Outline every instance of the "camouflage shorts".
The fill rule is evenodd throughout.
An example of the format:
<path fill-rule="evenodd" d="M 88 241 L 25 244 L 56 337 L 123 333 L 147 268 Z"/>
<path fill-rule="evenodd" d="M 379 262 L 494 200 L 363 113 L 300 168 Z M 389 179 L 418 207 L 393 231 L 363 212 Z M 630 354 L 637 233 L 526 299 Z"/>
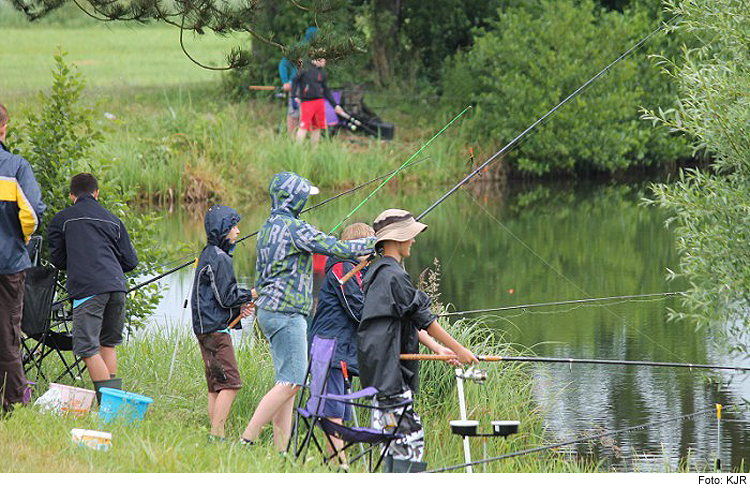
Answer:
<path fill-rule="evenodd" d="M 403 433 L 406 437 L 391 442 L 387 455 L 397 459 L 419 462 L 423 461 L 424 447 L 424 433 L 420 418 L 415 412 L 412 404 L 398 408 L 383 408 L 397 403 L 404 400 L 412 398 L 412 392 L 408 390 L 403 393 L 385 398 L 374 398 L 373 404 L 379 408 L 373 410 L 372 419 L 372 427 L 376 429 L 392 431 L 398 426 L 398 432 Z"/>

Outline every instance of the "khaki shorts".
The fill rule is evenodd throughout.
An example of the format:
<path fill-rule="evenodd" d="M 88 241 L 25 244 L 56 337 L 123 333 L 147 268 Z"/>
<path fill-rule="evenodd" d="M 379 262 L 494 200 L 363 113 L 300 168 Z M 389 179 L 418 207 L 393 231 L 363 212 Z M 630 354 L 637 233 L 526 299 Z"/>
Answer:
<path fill-rule="evenodd" d="M 225 389 L 240 389 L 242 384 L 230 335 L 222 332 L 209 333 L 197 335 L 202 357 L 204 361 L 205 374 L 209 393 L 215 393 Z"/>

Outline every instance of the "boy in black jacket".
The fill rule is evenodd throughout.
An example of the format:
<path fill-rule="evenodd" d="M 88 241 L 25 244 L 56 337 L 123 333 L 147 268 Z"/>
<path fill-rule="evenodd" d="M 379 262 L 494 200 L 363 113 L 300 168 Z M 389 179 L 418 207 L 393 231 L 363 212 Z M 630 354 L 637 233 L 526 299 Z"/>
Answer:
<path fill-rule="evenodd" d="M 137 256 L 123 222 L 98 203 L 99 191 L 98 182 L 92 174 L 82 173 L 74 176 L 71 180 L 69 192 L 74 205 L 59 212 L 54 216 L 48 228 L 48 240 L 50 252 L 50 260 L 54 266 L 67 271 L 67 290 L 73 302 L 73 352 L 83 358 L 94 385 L 98 401 L 101 397 L 98 388 L 105 387 L 121 388 L 121 381 L 116 378 L 117 362 L 115 347 L 121 344 L 125 318 L 125 300 L 127 288 L 124 273 L 133 270 L 138 264 Z"/>
<path fill-rule="evenodd" d="M 238 236 L 240 216 L 234 209 L 216 204 L 207 211 L 204 222 L 207 238 L 207 244 L 202 251 L 196 268 L 191 299 L 193 330 L 198 339 L 203 360 L 208 388 L 208 409 L 211 426 L 210 439 L 224 439 L 225 424 L 232 402 L 242 385 L 228 325 L 239 315 L 245 317 L 251 314 L 251 291 L 238 287 L 233 268 L 231 254 Z M 239 321 L 234 328 L 242 328 Z"/>
<path fill-rule="evenodd" d="M 378 391 L 374 404 L 383 407 L 412 399 L 418 388 L 418 361 L 400 361 L 400 354 L 418 354 L 418 344 L 422 343 L 437 354 L 456 356 L 456 363 L 478 363 L 477 358 L 447 333 L 437 322 L 436 317 L 430 310 L 431 301 L 428 295 L 414 287 L 407 272 L 403 269 L 403 259 L 408 257 L 416 236 L 428 227 L 418 222 L 409 212 L 398 209 L 388 209 L 378 216 L 373 224 L 377 239 L 376 248 L 382 248 L 383 257 L 371 265 L 363 281 L 364 302 L 358 336 L 358 360 L 362 387 L 375 386 Z M 424 436 L 420 418 L 409 403 L 406 409 L 400 408 L 395 413 L 404 414 L 398 431 L 406 436 L 390 445 L 384 464 L 385 471 L 402 472 L 424 471 L 427 463 L 423 462 Z M 373 410 L 373 428 L 384 429 L 394 425 L 400 420 L 392 411 Z"/>

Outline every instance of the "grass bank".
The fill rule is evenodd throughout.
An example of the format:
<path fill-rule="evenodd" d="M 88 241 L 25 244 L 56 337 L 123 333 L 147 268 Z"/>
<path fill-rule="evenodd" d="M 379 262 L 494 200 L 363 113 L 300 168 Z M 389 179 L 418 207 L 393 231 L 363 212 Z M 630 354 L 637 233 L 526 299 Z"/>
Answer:
<path fill-rule="evenodd" d="M 237 440 L 261 397 L 273 383 L 273 367 L 267 344 L 262 340 L 241 345 L 236 352 L 245 386 L 234 403 L 227 426 L 228 442 L 221 444 L 207 442 L 208 426 L 205 383 L 199 350 L 193 335 L 173 331 L 166 335 L 158 333 L 137 335 L 120 348 L 120 373 L 127 389 L 153 397 L 154 401 L 144 421 L 137 427 L 114 425 L 100 428 L 113 433 L 113 446 L 109 452 L 98 452 L 73 445 L 70 438 L 71 428 L 98 429 L 97 415 L 79 417 L 42 414 L 33 407 L 19 408 L 8 419 L 0 420 L 0 455 L 6 458 L 0 469 L 5 472 L 330 472 L 317 456 L 305 462 L 282 458 L 273 449 L 270 428 L 264 432 L 258 445 L 250 449 L 238 445 Z M 517 419 L 521 421 L 520 433 L 508 439 L 488 442 L 488 454 L 497 455 L 539 445 L 544 443 L 542 417 L 532 404 L 531 379 L 523 365 L 487 364 L 489 382 L 485 386 L 467 385 L 468 417 L 480 420 L 480 426 L 489 427 L 489 419 Z M 461 441 L 450 433 L 448 421 L 459 417 L 455 385 L 450 367 L 441 363 L 424 362 L 422 366 L 422 388 L 416 406 L 423 419 L 426 431 L 426 459 L 433 468 L 463 462 Z M 570 462 L 567 456 L 549 452 L 488 464 L 488 472 L 561 472 L 594 470 L 595 466 Z M 459 322 L 451 327 L 452 334 L 478 351 L 492 350 L 513 353 L 510 347 L 495 340 L 495 334 L 477 323 Z M 176 340 L 177 353 L 172 378 L 168 373 Z M 474 445 L 474 455 L 482 454 L 479 442 Z M 37 395 L 47 388 L 40 384 Z"/>

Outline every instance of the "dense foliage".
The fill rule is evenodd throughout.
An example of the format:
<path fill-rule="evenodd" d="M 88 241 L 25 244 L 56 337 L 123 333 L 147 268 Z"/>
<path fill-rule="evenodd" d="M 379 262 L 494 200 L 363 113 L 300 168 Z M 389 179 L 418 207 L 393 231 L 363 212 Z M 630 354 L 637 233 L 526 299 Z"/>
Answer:
<path fill-rule="evenodd" d="M 692 286 L 685 302 L 689 312 L 676 315 L 690 318 L 702 326 L 719 320 L 719 329 L 737 334 L 734 345 L 740 349 L 748 349 L 747 339 L 740 339 L 747 326 L 750 302 L 750 214 L 747 202 L 750 196 L 750 14 L 746 2 L 739 0 L 672 0 L 667 2 L 669 9 L 682 16 L 676 29 L 695 37 L 701 42 L 699 48 L 685 49 L 679 58 L 664 61 L 664 68 L 680 85 L 680 99 L 675 108 L 648 113 L 647 117 L 673 130 L 684 133 L 692 139 L 696 152 L 706 154 L 712 161 L 710 169 L 689 171 L 674 185 L 663 184 L 656 187 L 656 203 L 673 211 L 672 223 L 678 236 L 681 264 L 675 274 L 685 276 Z"/>
<path fill-rule="evenodd" d="M 474 101 L 478 104 L 477 132 L 496 141 L 499 149 L 608 64 L 658 26 L 645 8 L 630 9 L 625 12 L 599 12 L 593 0 L 531 0 L 522 6 L 505 9 L 491 27 L 480 34 L 469 51 L 457 54 L 452 65 L 447 68 L 444 84 L 446 96 Z M 542 174 L 555 170 L 584 172 L 589 171 L 608 171 L 675 159 L 686 153 L 683 141 L 669 135 L 665 130 L 657 131 L 639 118 L 639 105 L 660 105 L 671 100 L 674 95 L 670 82 L 641 54 L 624 59 L 572 101 L 568 103 L 532 134 L 508 158 L 520 171 Z M 658 35 L 650 49 L 670 48 L 664 37 Z"/>
<path fill-rule="evenodd" d="M 100 189 L 100 203 L 124 221 L 140 259 L 139 271 L 130 274 L 129 281 L 131 285 L 146 274 L 147 269 L 165 255 L 164 248 L 154 245 L 156 238 L 153 214 L 139 214 L 129 209 L 128 202 L 134 199 L 134 194 L 111 182 L 114 165 L 93 153 L 94 148 L 105 139 L 101 124 L 96 122 L 93 109 L 80 103 L 85 84 L 80 74 L 68 66 L 62 54 L 56 54 L 53 75 L 53 84 L 50 94 L 39 94 L 40 113 L 27 113 L 26 119 L 19 127 L 12 129 L 9 144 L 32 165 L 47 208 L 40 225 L 40 233 L 46 237 L 46 229 L 52 217 L 70 203 L 68 189 L 71 177 L 80 172 L 91 172 L 98 178 Z M 130 298 L 129 309 L 132 319 L 136 323 L 150 313 L 160 299 L 156 284 L 142 289 Z M 49 255 L 46 244 L 43 249 L 43 257 Z"/>

